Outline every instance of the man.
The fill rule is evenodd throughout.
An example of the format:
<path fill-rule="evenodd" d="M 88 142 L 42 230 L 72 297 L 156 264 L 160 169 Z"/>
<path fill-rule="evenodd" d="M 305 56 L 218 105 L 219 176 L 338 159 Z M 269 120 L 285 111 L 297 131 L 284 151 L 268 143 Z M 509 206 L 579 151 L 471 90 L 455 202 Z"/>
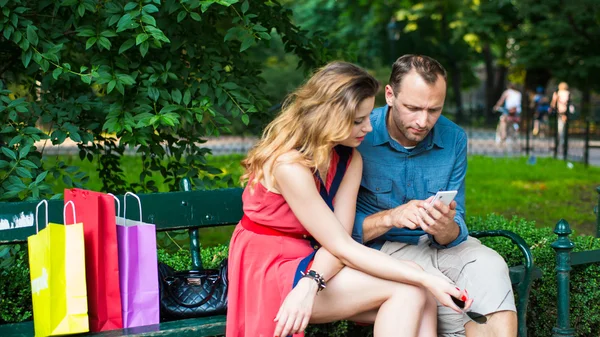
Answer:
<path fill-rule="evenodd" d="M 444 337 L 457 336 L 478 337 L 493 336 L 517 336 L 517 319 L 513 293 L 506 263 L 497 253 L 481 244 L 477 239 L 469 237 L 465 221 L 465 177 L 467 165 L 467 137 L 462 129 L 441 115 L 446 93 L 446 72 L 438 62 L 426 56 L 404 55 L 394 63 L 389 84 L 384 88 L 387 106 L 375 109 L 371 115 L 372 131 L 358 148 L 363 158 L 363 175 L 358 198 L 353 237 L 397 258 L 416 262 L 429 272 L 451 280 L 461 289 L 466 289 L 473 300 L 471 310 L 488 316 L 487 324 L 480 325 L 446 307 L 438 306 L 438 333 Z M 428 206 L 428 201 L 439 190 L 459 190 L 455 200 L 448 207 L 439 201 L 433 206 Z"/>

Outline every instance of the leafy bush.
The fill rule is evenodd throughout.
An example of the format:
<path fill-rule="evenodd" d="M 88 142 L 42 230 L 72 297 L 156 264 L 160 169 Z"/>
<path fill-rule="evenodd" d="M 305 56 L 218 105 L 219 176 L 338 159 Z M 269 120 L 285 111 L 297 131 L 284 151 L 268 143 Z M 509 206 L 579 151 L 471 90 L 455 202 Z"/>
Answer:
<path fill-rule="evenodd" d="M 220 0 L 193 1 L 189 0 L 98 1 L 88 0 L 0 0 L 0 65 L 0 187 L 0 200 L 11 201 L 52 197 L 49 181 L 61 179 L 67 186 L 83 186 L 89 178 L 77 167 L 60 162 L 52 167 L 41 158 L 45 147 L 36 142 L 43 141 L 57 145 L 70 142 L 78 147 L 80 159 L 98 160 L 97 170 L 102 183 L 102 190 L 123 193 L 127 190 L 140 191 L 157 191 L 156 173 L 173 191 L 182 177 L 189 177 L 197 187 L 213 186 L 210 179 L 203 179 L 203 173 L 214 174 L 220 172 L 206 163 L 206 155 L 211 152 L 203 144 L 207 138 L 231 132 L 232 121 L 247 126 L 251 119 L 263 119 L 271 103 L 263 89 L 260 74 L 264 64 L 252 56 L 253 52 L 268 45 L 272 34 L 279 34 L 286 53 L 295 55 L 302 70 L 307 71 L 328 61 L 332 56 L 320 33 L 309 35 L 291 22 L 291 12 L 276 1 Z M 127 146 L 134 147 L 141 156 L 141 172 L 134 181 L 127 181 L 120 161 Z"/>
<path fill-rule="evenodd" d="M 468 220 L 471 230 L 481 230 L 504 229 L 516 232 L 528 243 L 534 256 L 534 262 L 542 270 L 543 276 L 541 280 L 535 280 L 530 297 L 528 312 L 528 333 L 532 336 L 550 336 L 556 321 L 556 304 L 557 292 L 555 266 L 555 254 L 550 245 L 557 238 L 550 228 L 536 228 L 534 222 L 515 217 L 510 220 L 498 215 L 492 214 L 485 217 L 473 217 Z M 600 263 L 575 267 L 571 273 L 571 308 L 578 308 L 571 311 L 571 321 L 578 337 L 595 337 L 600 329 L 600 313 L 597 309 L 597 303 L 600 303 Z M 21 249 L 13 252 L 16 260 L 8 270 L 0 265 L 0 276 L 10 278 L 16 282 L 0 284 L 0 319 L 7 323 L 30 319 L 31 315 L 31 302 L 26 252 Z M 372 336 L 372 328 L 344 321 L 329 324 L 311 325 L 307 331 L 307 336 L 327 336 L 331 337 L 350 336 Z M 520 252 L 509 240 L 501 238 L 483 238 L 481 242 L 498 251 L 505 258 L 510 266 L 523 263 Z M 192 268 L 189 250 L 181 249 L 175 252 L 168 252 L 159 248 L 159 260 L 170 265 L 177 270 L 184 270 Z M 201 254 L 203 265 L 207 268 L 216 268 L 222 259 L 227 258 L 228 248 L 225 244 L 213 247 L 203 247 Z M 589 236 L 580 236 L 576 234 L 570 236 L 575 243 L 575 251 L 600 249 L 600 240 Z"/>
<path fill-rule="evenodd" d="M 557 313 L 556 308 L 557 294 L 556 271 L 556 255 L 550 244 L 558 239 L 551 228 L 536 228 L 534 222 L 515 217 L 511 220 L 494 214 L 484 217 L 471 218 L 468 222 L 470 230 L 481 230 L 504 229 L 518 233 L 528 243 L 534 257 L 534 262 L 542 271 L 542 279 L 535 281 L 530 295 L 527 319 L 529 336 L 552 336 L 552 329 L 556 324 Z M 600 263 L 574 267 L 570 274 L 571 289 L 570 314 L 571 325 L 575 330 L 575 335 L 579 337 L 596 337 L 600 328 L 600 313 L 597 306 L 600 301 Z M 523 263 L 517 248 L 506 239 L 496 238 L 487 238 L 482 240 L 486 245 L 498 251 L 506 258 L 510 266 Z M 600 239 L 589 236 L 580 236 L 575 233 L 570 236 L 575 245 L 574 252 L 581 251 L 600 249 Z"/>
<path fill-rule="evenodd" d="M 0 324 L 11 322 L 18 322 L 31 319 L 32 315 L 32 305 L 29 274 L 27 249 L 25 245 L 13 245 L 9 246 L 0 246 L 0 280 L 11 280 L 8 282 L 0 282 Z"/>

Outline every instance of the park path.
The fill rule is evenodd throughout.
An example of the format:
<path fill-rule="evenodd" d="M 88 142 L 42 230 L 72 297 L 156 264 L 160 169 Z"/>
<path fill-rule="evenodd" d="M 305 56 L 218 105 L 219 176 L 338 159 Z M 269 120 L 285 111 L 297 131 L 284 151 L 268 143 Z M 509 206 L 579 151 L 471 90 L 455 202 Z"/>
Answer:
<path fill-rule="evenodd" d="M 475 128 L 464 128 L 468 136 L 468 153 L 471 155 L 481 155 L 495 157 L 507 157 L 524 156 L 526 153 L 524 149 L 525 145 L 525 139 L 522 135 L 518 144 L 508 144 L 500 145 L 496 144 L 494 131 L 490 130 Z M 257 141 L 257 137 L 251 136 L 222 136 L 217 138 L 208 138 L 204 145 L 212 150 L 213 155 L 240 154 L 246 154 Z M 45 143 L 44 155 L 77 155 L 78 151 L 77 144 L 67 138 L 63 144 L 56 146 L 52 145 L 50 141 L 41 141 L 35 144 L 41 149 Z M 547 138 L 535 138 L 530 140 L 530 154 L 539 157 L 548 157 L 553 156 L 553 139 Z M 569 144 L 568 161 L 577 162 L 583 162 L 584 150 L 584 140 L 575 138 L 569 140 Z M 600 166 L 600 149 L 591 149 L 589 157 L 590 165 L 596 166 Z M 129 154 L 135 154 L 135 149 L 130 148 L 125 151 Z M 558 158 L 562 158 L 562 152 L 559 152 Z"/>

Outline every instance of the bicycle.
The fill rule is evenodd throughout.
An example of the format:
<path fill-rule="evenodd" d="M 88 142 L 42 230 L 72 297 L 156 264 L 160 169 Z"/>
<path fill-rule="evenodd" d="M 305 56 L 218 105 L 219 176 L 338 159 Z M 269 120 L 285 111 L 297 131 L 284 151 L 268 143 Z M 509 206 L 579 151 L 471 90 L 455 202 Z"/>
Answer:
<path fill-rule="evenodd" d="M 515 108 L 509 110 L 503 107 L 499 107 L 494 109 L 495 112 L 500 112 L 501 114 L 496 130 L 496 143 L 500 145 L 504 144 L 506 142 L 514 145 L 518 145 L 519 129 L 520 117 L 517 113 Z"/>

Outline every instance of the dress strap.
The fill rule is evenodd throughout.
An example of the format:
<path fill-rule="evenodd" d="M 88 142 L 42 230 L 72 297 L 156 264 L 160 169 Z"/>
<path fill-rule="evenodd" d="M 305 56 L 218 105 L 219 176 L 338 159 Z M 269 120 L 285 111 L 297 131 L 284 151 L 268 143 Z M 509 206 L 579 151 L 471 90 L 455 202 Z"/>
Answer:
<path fill-rule="evenodd" d="M 335 169 L 335 174 L 328 192 L 326 185 L 322 180 L 318 172 L 315 173 L 316 179 L 318 183 L 319 191 L 320 195 L 332 211 L 334 210 L 333 204 L 333 200 L 342 181 L 348 166 L 352 153 L 353 149 L 349 147 L 339 145 L 333 148 L 338 157 L 337 163 Z"/>

